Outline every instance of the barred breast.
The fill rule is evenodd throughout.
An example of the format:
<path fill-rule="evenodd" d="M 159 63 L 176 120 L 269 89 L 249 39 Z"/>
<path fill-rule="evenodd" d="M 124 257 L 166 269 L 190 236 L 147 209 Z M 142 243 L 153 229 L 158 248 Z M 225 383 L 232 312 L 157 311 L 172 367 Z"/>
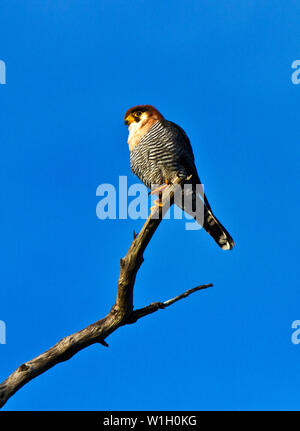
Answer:
<path fill-rule="evenodd" d="M 141 139 L 137 146 L 131 151 L 130 156 L 131 169 L 147 187 L 151 188 L 151 184 L 161 185 L 166 181 L 171 182 L 177 176 L 184 178 L 193 173 L 188 171 L 195 171 L 194 158 L 191 146 L 187 137 L 181 128 L 170 121 L 162 120 L 156 122 Z"/>

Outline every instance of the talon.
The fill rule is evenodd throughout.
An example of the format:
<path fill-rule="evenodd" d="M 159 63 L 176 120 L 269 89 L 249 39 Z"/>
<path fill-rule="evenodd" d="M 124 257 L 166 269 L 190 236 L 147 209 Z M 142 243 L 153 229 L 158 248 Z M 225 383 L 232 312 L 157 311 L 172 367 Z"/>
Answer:
<path fill-rule="evenodd" d="M 154 190 L 149 193 L 152 195 L 163 190 L 169 185 L 170 185 L 169 181 L 167 180 L 165 180 L 165 184 L 160 186 Z"/>
<path fill-rule="evenodd" d="M 154 201 L 154 203 L 155 205 L 150 208 L 150 211 L 152 211 L 156 208 L 158 207 L 161 208 L 163 207 L 163 205 L 161 201 L 161 200 L 158 199 Z"/>
<path fill-rule="evenodd" d="M 159 187 L 154 190 L 153 190 L 149 193 L 152 195 L 164 190 L 167 186 L 167 184 L 163 185 Z"/>

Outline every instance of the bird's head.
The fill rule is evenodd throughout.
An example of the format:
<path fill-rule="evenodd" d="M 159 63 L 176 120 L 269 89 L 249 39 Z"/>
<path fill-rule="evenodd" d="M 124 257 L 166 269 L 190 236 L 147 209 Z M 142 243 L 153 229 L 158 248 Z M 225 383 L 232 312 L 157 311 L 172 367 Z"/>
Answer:
<path fill-rule="evenodd" d="M 144 126 L 146 123 L 150 122 L 152 123 L 163 118 L 159 111 L 157 109 L 150 105 L 138 105 L 127 110 L 124 117 L 124 122 L 129 128 L 130 129 L 132 125 Z"/>
<path fill-rule="evenodd" d="M 163 117 L 157 109 L 150 105 L 138 105 L 127 110 L 124 117 L 124 122 L 128 127 L 129 133 L 128 142 L 130 151 L 132 151 L 138 144 L 141 138 L 145 135 L 152 125 L 153 125 L 158 121 L 163 119 Z"/>

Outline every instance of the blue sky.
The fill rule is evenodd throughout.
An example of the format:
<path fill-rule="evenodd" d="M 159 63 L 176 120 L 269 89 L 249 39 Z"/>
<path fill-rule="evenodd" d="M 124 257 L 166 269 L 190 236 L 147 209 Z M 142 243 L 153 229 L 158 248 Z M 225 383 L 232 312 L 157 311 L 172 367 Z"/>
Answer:
<path fill-rule="evenodd" d="M 292 61 L 299 59 L 299 2 L 290 0 L 265 1 L 203 0 L 150 2 L 146 1 L 59 0 L 31 1 L 2 0 L 0 7 L 0 58 L 7 66 L 7 85 L 0 85 L 1 115 L 1 224 L 0 319 L 6 323 L 7 343 L 0 346 L 0 379 L 4 380 L 18 365 L 38 355 L 64 337 L 103 317 L 109 310 L 115 298 L 120 259 L 126 252 L 132 239 L 132 231 L 141 229 L 144 220 L 99 220 L 96 216 L 96 187 L 103 183 L 118 184 L 119 175 L 127 175 L 129 185 L 138 181 L 130 172 L 127 131 L 123 124 L 123 113 L 131 106 L 142 103 L 153 104 L 169 119 L 182 125 L 191 139 L 199 173 L 214 211 L 236 241 L 233 252 L 222 252 L 204 231 L 185 231 L 183 221 L 163 221 L 145 253 L 145 261 L 137 277 L 134 294 L 136 308 L 157 300 L 165 300 L 199 284 L 212 282 L 214 286 L 130 326 L 121 328 L 107 339 L 110 347 L 92 346 L 32 381 L 11 398 L 4 410 L 185 410 L 298 409 L 300 345 L 291 343 L 292 321 L 300 319 L 299 296 L 298 220 L 299 214 L 299 108 L 300 86 L 292 83 Z"/>

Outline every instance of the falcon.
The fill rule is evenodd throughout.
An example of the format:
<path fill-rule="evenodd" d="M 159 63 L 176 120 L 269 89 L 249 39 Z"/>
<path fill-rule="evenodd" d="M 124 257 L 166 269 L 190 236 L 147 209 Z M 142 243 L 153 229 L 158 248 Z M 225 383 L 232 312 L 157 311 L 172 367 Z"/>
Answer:
<path fill-rule="evenodd" d="M 182 189 L 185 183 L 191 184 L 192 190 L 192 207 L 202 211 L 201 223 L 206 231 L 223 250 L 231 250 L 235 243 L 230 235 L 214 214 L 202 187 L 198 189 L 201 182 L 195 164 L 194 156 L 190 140 L 182 128 L 173 122 L 166 120 L 156 108 L 150 105 L 138 105 L 127 110 L 123 119 L 128 128 L 129 133 L 128 140 L 131 169 L 146 186 L 151 189 L 153 185 L 163 185 L 156 189 L 152 193 L 162 189 L 173 182 L 178 176 L 182 181 Z M 193 210 L 184 203 L 184 199 L 175 199 L 175 204 L 191 215 L 199 223 L 199 219 Z"/>

